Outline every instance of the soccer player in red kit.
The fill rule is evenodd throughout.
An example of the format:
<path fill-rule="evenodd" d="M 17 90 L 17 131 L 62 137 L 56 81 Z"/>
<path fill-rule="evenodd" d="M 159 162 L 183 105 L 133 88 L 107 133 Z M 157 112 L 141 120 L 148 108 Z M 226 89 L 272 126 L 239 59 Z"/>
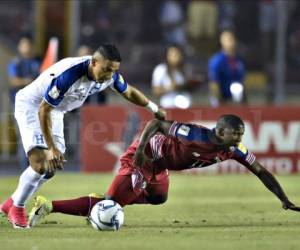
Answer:
<path fill-rule="evenodd" d="M 239 162 L 257 176 L 268 189 L 275 194 L 281 202 L 284 209 L 288 209 L 300 212 L 300 208 L 296 206 L 290 201 L 273 175 L 269 172 L 257 161 L 255 156 L 240 143 L 245 130 L 243 121 L 238 116 L 229 114 L 221 116 L 218 120 L 215 129 L 209 129 L 195 124 L 166 121 L 153 120 L 147 124 L 140 138 L 132 144 L 121 158 L 121 167 L 118 173 L 115 177 L 105 196 L 106 199 L 111 199 L 117 202 L 122 206 L 133 204 L 151 204 L 155 205 L 163 203 L 167 201 L 169 181 L 168 170 L 181 170 L 193 168 L 201 168 L 229 159 L 233 159 Z M 60 200 L 48 201 L 44 197 L 40 196 L 36 198 L 36 203 L 30 215 L 30 225 L 35 225 L 38 220 L 51 212 L 57 212 L 75 215 L 88 216 L 94 204 L 105 198 L 88 196 L 70 200 Z"/>

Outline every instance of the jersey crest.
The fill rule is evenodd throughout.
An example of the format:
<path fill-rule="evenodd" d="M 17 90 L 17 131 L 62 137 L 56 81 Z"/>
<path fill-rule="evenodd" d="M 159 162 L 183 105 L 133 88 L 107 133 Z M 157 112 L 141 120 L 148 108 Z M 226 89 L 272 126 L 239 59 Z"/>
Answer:
<path fill-rule="evenodd" d="M 190 131 L 190 127 L 189 127 L 185 125 L 181 125 L 178 130 L 177 132 L 179 135 L 188 136 L 188 135 Z"/>
<path fill-rule="evenodd" d="M 243 144 L 241 142 L 238 146 L 238 148 L 243 154 L 247 154 L 247 150 Z"/>
<path fill-rule="evenodd" d="M 49 96 L 54 99 L 57 99 L 58 98 L 60 93 L 57 87 L 57 86 L 54 85 L 49 92 Z"/>
<path fill-rule="evenodd" d="M 124 79 L 120 73 L 119 75 L 119 79 L 120 83 L 124 84 L 125 83 Z"/>

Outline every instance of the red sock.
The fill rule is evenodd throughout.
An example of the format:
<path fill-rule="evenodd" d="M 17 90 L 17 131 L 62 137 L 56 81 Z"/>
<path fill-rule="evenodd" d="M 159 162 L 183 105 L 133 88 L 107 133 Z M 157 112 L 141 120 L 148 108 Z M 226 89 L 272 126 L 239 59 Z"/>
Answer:
<path fill-rule="evenodd" d="M 52 201 L 53 208 L 52 212 L 56 212 L 73 215 L 83 216 L 87 216 L 89 215 L 92 208 L 96 203 L 104 199 L 102 198 L 87 197 L 89 196 L 85 197 L 81 197 L 76 199 L 70 200 L 60 200 Z"/>

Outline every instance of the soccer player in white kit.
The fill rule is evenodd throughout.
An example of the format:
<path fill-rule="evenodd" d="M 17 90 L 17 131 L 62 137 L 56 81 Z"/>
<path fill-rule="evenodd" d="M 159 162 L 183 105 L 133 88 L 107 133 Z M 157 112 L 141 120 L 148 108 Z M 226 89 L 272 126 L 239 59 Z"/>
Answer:
<path fill-rule="evenodd" d="M 62 169 L 64 162 L 65 143 L 63 132 L 63 119 L 64 113 L 81 106 L 89 95 L 102 91 L 108 87 L 121 94 L 124 98 L 133 103 L 140 106 L 144 106 L 154 113 L 155 117 L 159 119 L 164 119 L 165 112 L 152 102 L 142 93 L 128 84 L 118 72 L 120 66 L 121 58 L 119 51 L 113 44 L 105 44 L 100 46 L 92 56 L 77 57 L 64 59 L 53 65 L 40 75 L 37 79 L 17 93 L 15 107 L 15 117 L 17 121 L 22 139 L 24 149 L 29 159 L 30 166 L 21 174 L 17 188 L 13 194 L 4 202 L 0 206 L 0 212 L 6 215 L 14 228 L 28 228 L 26 216 L 25 204 L 45 181 L 54 176 L 56 169 Z"/>

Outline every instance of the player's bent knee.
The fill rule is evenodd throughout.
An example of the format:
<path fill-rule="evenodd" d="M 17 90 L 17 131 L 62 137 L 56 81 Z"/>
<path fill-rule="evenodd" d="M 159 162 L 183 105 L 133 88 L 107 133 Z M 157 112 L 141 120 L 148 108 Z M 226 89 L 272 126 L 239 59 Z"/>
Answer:
<path fill-rule="evenodd" d="M 168 196 L 167 194 L 163 194 L 161 195 L 151 195 L 146 197 L 147 201 L 151 204 L 153 205 L 157 205 L 165 203 L 167 200 Z"/>
<path fill-rule="evenodd" d="M 30 150 L 28 154 L 28 157 L 30 165 L 34 170 L 40 174 L 44 174 L 45 173 L 47 168 L 46 165 L 47 163 L 46 159 L 46 155 L 43 149 L 35 148 L 31 150 Z"/>

